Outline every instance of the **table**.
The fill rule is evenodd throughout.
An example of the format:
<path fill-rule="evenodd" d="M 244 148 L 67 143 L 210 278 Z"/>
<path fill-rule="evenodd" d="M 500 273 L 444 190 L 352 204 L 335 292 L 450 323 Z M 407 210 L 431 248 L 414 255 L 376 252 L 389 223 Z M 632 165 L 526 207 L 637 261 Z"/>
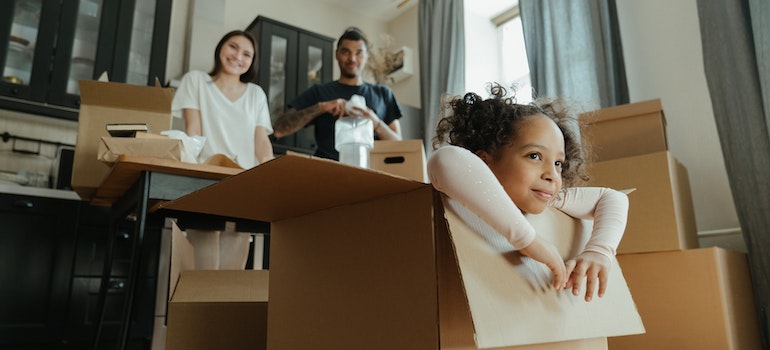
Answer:
<path fill-rule="evenodd" d="M 125 349 L 133 332 L 152 337 L 155 302 L 155 288 L 157 281 L 142 276 L 152 276 L 152 271 L 157 271 L 160 246 L 160 239 L 164 218 L 174 217 L 189 223 L 188 227 L 224 225 L 224 221 L 234 221 L 239 228 L 246 226 L 257 232 L 269 232 L 269 224 L 219 216 L 164 210 L 158 210 L 158 205 L 163 202 L 176 199 L 243 171 L 243 169 L 216 165 L 184 163 L 176 160 L 130 155 L 121 155 L 96 192 L 90 204 L 111 206 L 111 231 L 97 303 L 100 315 L 93 343 L 94 349 L 99 349 L 104 317 L 104 308 L 109 287 L 112 267 L 112 240 L 118 227 L 130 227 L 134 236 L 127 286 L 127 298 L 123 309 L 121 326 L 118 336 L 118 349 Z"/>

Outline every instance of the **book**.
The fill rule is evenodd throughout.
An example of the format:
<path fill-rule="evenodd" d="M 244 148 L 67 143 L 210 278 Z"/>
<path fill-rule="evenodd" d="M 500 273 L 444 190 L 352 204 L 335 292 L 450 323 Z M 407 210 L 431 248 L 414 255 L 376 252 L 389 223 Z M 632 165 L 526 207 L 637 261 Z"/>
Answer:
<path fill-rule="evenodd" d="M 135 137 L 137 132 L 142 132 L 149 133 L 150 131 L 148 126 L 144 123 L 115 123 L 111 124 L 106 124 L 106 129 L 109 134 L 113 137 Z"/>

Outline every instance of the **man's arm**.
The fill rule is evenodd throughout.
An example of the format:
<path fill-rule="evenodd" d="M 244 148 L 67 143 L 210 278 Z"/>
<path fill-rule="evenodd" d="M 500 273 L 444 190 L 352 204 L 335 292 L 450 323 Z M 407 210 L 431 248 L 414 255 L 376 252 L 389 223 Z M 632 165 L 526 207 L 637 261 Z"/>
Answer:
<path fill-rule="evenodd" d="M 280 138 L 295 133 L 311 121 L 316 117 L 324 113 L 329 113 L 340 117 L 344 115 L 345 99 L 337 99 L 335 100 L 321 102 L 306 108 L 299 110 L 291 108 L 284 113 L 273 125 L 274 133 L 274 137 Z"/>

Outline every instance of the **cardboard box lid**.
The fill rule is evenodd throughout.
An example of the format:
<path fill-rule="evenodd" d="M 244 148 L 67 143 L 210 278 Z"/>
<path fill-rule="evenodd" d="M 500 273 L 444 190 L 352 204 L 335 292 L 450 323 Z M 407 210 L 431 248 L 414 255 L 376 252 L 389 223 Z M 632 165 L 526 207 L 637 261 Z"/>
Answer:
<path fill-rule="evenodd" d="M 192 193 L 176 200 L 162 204 L 162 208 L 270 222 L 277 221 L 347 204 L 366 201 L 393 193 L 402 193 L 431 186 L 423 183 L 340 163 L 336 161 L 295 154 L 286 154 L 237 175 L 224 179 L 217 184 Z M 252 198 L 248 205 L 236 200 L 223 201 L 222 198 Z"/>
<path fill-rule="evenodd" d="M 181 273 L 178 283 L 171 298 L 170 303 L 228 302 L 268 302 L 269 270 L 188 270 Z"/>
<path fill-rule="evenodd" d="M 660 99 L 654 99 L 620 105 L 601 109 L 591 112 L 581 114 L 580 119 L 586 119 L 590 122 L 600 122 L 624 118 L 632 116 L 641 115 L 658 112 L 663 116 L 663 123 L 665 126 L 665 116 L 663 112 L 662 104 Z"/>
<path fill-rule="evenodd" d="M 576 297 L 566 290 L 557 291 L 549 283 L 552 274 L 545 266 L 516 252 L 507 240 L 474 214 L 454 201 L 445 197 L 444 204 L 445 216 L 449 224 L 449 233 L 453 243 L 474 330 L 476 345 L 480 348 L 493 348 L 512 345 L 531 344 L 644 333 L 644 327 L 617 261 L 613 261 L 609 276 L 607 292 L 603 298 L 594 297 L 591 302 L 584 302 L 585 285 Z M 563 257 L 573 257 L 580 253 L 590 237 L 592 226 L 591 221 L 574 219 L 553 208 L 547 208 L 543 213 L 536 215 L 528 214 L 527 219 L 536 229 L 540 237 L 554 244 Z"/>
<path fill-rule="evenodd" d="M 81 80 L 79 83 L 81 98 L 81 105 L 112 107 L 141 111 L 157 112 L 162 113 L 170 113 L 174 93 L 173 89 L 167 88 L 161 88 L 111 82 L 105 82 L 93 80 Z M 151 132 L 157 133 L 163 130 L 151 130 Z"/>

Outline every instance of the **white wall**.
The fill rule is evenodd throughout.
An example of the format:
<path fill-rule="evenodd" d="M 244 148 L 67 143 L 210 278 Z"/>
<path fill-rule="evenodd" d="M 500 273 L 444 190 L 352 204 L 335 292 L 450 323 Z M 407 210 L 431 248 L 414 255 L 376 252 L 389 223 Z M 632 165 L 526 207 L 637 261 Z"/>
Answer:
<path fill-rule="evenodd" d="M 704 73 L 699 23 L 695 0 L 648 0 L 644 1 L 618 0 L 617 5 L 631 102 L 661 98 L 667 123 L 667 134 L 670 151 L 688 170 L 697 223 L 699 232 L 738 228 L 739 224 L 729 186 Z"/>

